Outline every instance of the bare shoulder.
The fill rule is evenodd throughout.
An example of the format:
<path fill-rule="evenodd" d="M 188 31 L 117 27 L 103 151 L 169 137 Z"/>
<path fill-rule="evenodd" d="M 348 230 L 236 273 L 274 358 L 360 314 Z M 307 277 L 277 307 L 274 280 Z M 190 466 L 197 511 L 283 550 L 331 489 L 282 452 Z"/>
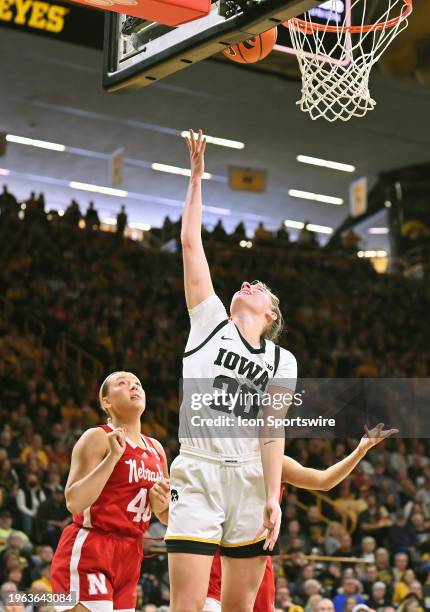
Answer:
<path fill-rule="evenodd" d="M 107 433 L 100 427 L 95 427 L 89 429 L 85 431 L 76 443 L 75 448 L 76 452 L 77 451 L 85 452 L 90 450 L 94 453 L 100 452 L 104 452 L 108 445 Z"/>
<path fill-rule="evenodd" d="M 159 453 L 161 453 L 162 456 L 165 457 L 165 453 L 164 449 L 162 445 L 159 441 L 154 438 L 148 436 L 148 438 L 154 446 Z"/>

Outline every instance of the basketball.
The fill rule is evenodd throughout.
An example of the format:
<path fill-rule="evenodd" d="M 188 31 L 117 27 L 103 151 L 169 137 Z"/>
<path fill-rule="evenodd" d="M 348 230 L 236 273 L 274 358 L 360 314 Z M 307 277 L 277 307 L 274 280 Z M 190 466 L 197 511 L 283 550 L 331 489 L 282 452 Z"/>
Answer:
<path fill-rule="evenodd" d="M 259 35 L 232 46 L 223 51 L 223 54 L 232 61 L 243 64 L 259 62 L 260 61 L 269 55 L 276 43 L 277 35 L 277 28 L 275 27 Z"/>

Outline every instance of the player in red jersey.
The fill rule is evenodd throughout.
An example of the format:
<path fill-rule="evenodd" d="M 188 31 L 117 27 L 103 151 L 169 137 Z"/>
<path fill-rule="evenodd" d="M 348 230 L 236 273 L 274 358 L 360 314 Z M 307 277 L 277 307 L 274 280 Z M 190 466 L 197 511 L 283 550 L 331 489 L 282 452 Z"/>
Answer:
<path fill-rule="evenodd" d="M 109 417 L 108 424 L 90 429 L 83 434 L 73 449 L 70 471 L 65 493 L 68 508 L 73 515 L 73 523 L 64 530 L 52 564 L 52 585 L 55 593 L 76 593 L 77 604 L 72 608 L 58 607 L 57 610 L 79 612 L 135 612 L 136 590 L 143 554 L 142 537 L 148 527 L 152 511 L 166 524 L 168 513 L 168 472 L 164 450 L 159 442 L 141 434 L 140 418 L 145 409 L 145 394 L 139 379 L 130 372 L 115 372 L 106 378 L 100 389 L 100 404 Z"/>
<path fill-rule="evenodd" d="M 282 482 L 300 488 L 327 491 L 335 487 L 347 477 L 371 448 L 386 438 L 399 431 L 395 429 L 383 430 L 383 423 L 369 431 L 365 426 L 365 434 L 356 448 L 347 457 L 325 470 L 318 470 L 305 467 L 290 457 L 284 455 L 282 470 Z M 265 572 L 254 605 L 253 612 L 273 612 L 275 603 L 275 588 L 272 558 L 268 556 Z M 221 557 L 218 549 L 212 564 L 208 593 L 203 612 L 221 612 Z M 281 487 L 281 499 L 283 492 L 283 487 Z"/>

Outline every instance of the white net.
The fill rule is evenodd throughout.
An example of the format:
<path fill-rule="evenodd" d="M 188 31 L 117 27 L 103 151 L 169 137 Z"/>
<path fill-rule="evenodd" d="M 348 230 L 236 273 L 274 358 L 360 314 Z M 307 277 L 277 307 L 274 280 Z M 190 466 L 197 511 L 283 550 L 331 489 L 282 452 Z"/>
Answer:
<path fill-rule="evenodd" d="M 296 51 L 302 77 L 301 99 L 297 103 L 302 111 L 309 113 L 312 120 L 322 117 L 331 122 L 338 120 L 346 121 L 353 117 L 362 117 L 377 104 L 369 93 L 369 78 L 371 69 L 392 41 L 407 25 L 407 18 L 412 10 L 412 0 L 384 0 L 387 9 L 378 19 L 372 18 L 374 24 L 370 26 L 368 20 L 375 5 L 369 0 L 353 0 L 350 11 L 345 11 L 345 15 L 341 22 L 330 26 L 328 20 L 326 25 L 312 21 L 312 10 L 299 18 L 292 18 L 284 25 L 288 25 L 293 45 Z M 336 14 L 339 0 L 329 0 L 323 6 Z M 360 22 L 351 25 L 351 15 L 360 14 Z"/>

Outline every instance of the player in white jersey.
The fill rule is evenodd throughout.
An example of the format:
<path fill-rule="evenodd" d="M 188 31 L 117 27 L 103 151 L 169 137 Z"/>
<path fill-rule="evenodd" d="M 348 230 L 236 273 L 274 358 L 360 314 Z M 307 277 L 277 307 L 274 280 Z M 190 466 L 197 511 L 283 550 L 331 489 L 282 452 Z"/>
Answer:
<path fill-rule="evenodd" d="M 251 612 L 265 568 L 267 555 L 273 553 L 280 526 L 279 494 L 284 446 L 284 430 L 278 427 L 277 433 L 267 429 L 267 415 L 274 412 L 273 398 L 278 397 L 277 417 L 283 416 L 294 392 L 297 370 L 294 355 L 273 343 L 283 325 L 278 298 L 261 282 L 243 282 L 234 295 L 230 307 L 230 317 L 214 291 L 201 237 L 201 181 L 204 170 L 205 141 L 200 130 L 197 140 L 191 130 L 187 140 L 191 163 L 191 177 L 183 214 L 181 238 L 183 250 L 185 291 L 191 326 L 183 362 L 183 396 L 180 411 L 180 454 L 171 465 L 171 498 L 166 544 L 168 548 L 172 612 L 201 612 L 206 596 L 213 555 L 217 547 L 221 547 L 223 576 L 222 605 L 224 611 Z M 257 426 L 262 420 L 263 424 L 261 434 Z"/>

